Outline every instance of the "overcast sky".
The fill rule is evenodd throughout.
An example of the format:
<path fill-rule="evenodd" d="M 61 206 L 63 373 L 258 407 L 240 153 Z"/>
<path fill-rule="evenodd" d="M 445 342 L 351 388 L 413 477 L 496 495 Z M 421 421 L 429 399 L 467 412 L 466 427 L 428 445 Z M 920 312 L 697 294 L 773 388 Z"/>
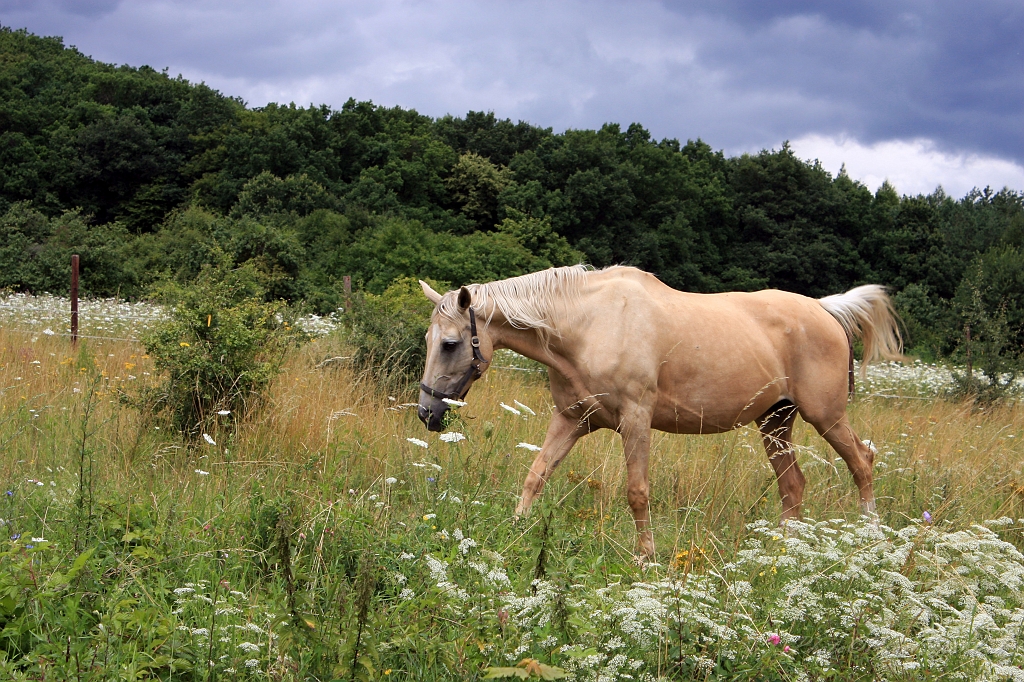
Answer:
<path fill-rule="evenodd" d="M 849 174 L 874 188 L 887 178 L 903 193 L 931 192 L 940 183 L 948 193 L 959 197 L 975 186 L 1024 190 L 1024 2 L 1017 0 L 902 2 L 895 0 L 803 1 L 799 0 L 613 1 L 408 1 L 30 0 L 0 0 L 0 24 L 44 35 L 57 35 L 99 61 L 169 69 L 259 107 L 270 101 L 342 105 L 349 97 L 411 108 L 432 116 L 478 110 L 555 129 L 600 127 L 604 122 L 641 123 L 657 138 L 701 139 L 729 154 L 779 147 L 787 138 L 801 158 L 818 158 L 834 174 L 845 161 Z"/>

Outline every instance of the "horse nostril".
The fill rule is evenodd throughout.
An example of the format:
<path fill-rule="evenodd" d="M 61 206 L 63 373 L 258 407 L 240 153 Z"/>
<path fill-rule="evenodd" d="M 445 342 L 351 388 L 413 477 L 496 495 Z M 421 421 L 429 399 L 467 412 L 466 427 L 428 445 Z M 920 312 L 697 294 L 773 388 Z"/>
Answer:
<path fill-rule="evenodd" d="M 429 409 L 421 405 L 418 409 L 417 413 L 420 420 L 426 425 L 431 416 Z"/>

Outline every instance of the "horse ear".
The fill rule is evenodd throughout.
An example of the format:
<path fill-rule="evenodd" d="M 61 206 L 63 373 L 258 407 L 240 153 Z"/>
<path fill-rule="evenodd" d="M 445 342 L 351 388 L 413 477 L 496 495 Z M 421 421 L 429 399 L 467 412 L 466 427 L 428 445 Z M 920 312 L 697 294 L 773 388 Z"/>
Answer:
<path fill-rule="evenodd" d="M 464 285 L 459 292 L 458 300 L 458 304 L 461 310 L 465 310 L 469 308 L 472 302 L 471 295 L 468 289 Z"/>
<path fill-rule="evenodd" d="M 438 305 L 442 297 L 442 295 L 437 292 L 428 284 L 422 280 L 418 280 L 421 287 L 426 298 L 432 302 L 435 306 Z"/>

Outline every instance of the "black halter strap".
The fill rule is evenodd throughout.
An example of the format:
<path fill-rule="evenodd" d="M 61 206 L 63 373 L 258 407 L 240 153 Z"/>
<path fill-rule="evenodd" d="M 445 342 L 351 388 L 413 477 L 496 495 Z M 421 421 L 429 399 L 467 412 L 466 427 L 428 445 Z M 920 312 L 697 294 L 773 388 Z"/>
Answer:
<path fill-rule="evenodd" d="M 421 390 L 432 397 L 444 400 L 462 400 L 468 392 L 471 382 L 481 377 L 483 372 L 482 365 L 486 363 L 480 351 L 480 343 L 477 331 L 476 319 L 474 310 L 470 306 L 469 311 L 472 350 L 473 360 L 460 380 L 450 391 L 446 393 L 422 383 L 420 385 Z"/>

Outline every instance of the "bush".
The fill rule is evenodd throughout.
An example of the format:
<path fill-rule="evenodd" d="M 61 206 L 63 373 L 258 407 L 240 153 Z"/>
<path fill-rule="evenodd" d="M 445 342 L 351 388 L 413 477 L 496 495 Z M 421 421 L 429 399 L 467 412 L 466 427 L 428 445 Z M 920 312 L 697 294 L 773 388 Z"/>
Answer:
<path fill-rule="evenodd" d="M 164 383 L 147 399 L 148 406 L 155 411 L 169 410 L 174 424 L 189 440 L 196 439 L 219 411 L 229 410 L 233 419 L 243 418 L 258 406 L 267 387 L 280 370 L 286 350 L 304 339 L 304 334 L 293 323 L 291 312 L 283 302 L 265 302 L 264 275 L 250 264 L 233 270 L 222 265 L 204 268 L 194 284 L 183 286 L 168 283 L 159 293 L 162 300 L 173 305 L 169 319 L 142 339 L 157 369 L 165 374 Z"/>
<path fill-rule="evenodd" d="M 1020 393 L 1019 379 L 1024 369 L 1021 350 L 1015 341 L 1016 336 L 1007 321 L 1008 300 L 1004 298 L 993 307 L 986 301 L 987 287 L 984 291 L 980 286 L 981 272 L 980 267 L 974 279 L 966 277 L 958 292 L 955 305 L 964 323 L 964 335 L 958 351 L 958 359 L 966 364 L 965 371 L 953 371 L 953 386 L 950 391 L 950 396 L 959 399 L 968 398 L 980 403 L 990 403 L 1014 397 Z M 980 370 L 981 376 L 976 375 L 975 369 Z"/>
<path fill-rule="evenodd" d="M 405 392 L 418 382 L 424 367 L 426 355 L 425 335 L 434 306 L 425 298 L 416 278 L 403 277 L 398 279 L 380 295 L 369 293 L 356 294 L 348 319 L 350 338 L 355 348 L 354 363 L 361 370 L 367 373 L 383 391 Z M 435 283 L 431 282 L 432 287 L 444 289 Z"/>

